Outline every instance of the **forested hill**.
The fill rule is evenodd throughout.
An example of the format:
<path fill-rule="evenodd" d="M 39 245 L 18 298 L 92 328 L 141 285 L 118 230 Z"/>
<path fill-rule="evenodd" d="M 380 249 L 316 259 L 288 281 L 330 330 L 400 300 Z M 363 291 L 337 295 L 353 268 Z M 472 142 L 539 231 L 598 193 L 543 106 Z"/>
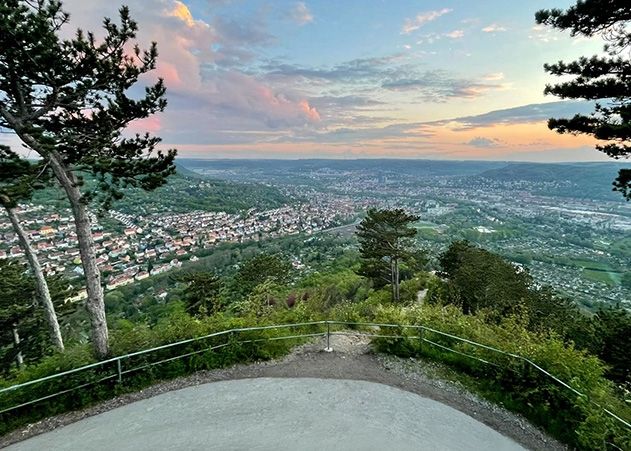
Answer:
<path fill-rule="evenodd" d="M 487 170 L 506 166 L 506 162 L 482 161 L 458 161 L 413 159 L 355 159 L 347 160 L 325 159 L 274 160 L 266 159 L 239 159 L 207 160 L 182 158 L 177 161 L 185 167 L 197 172 L 216 175 L 223 178 L 238 178 L 243 174 L 253 174 L 259 176 L 282 174 L 302 174 L 314 171 L 330 170 L 356 172 L 385 172 L 395 174 L 403 174 L 420 177 L 437 176 L 451 177 L 477 175 Z"/>
<path fill-rule="evenodd" d="M 505 184 L 525 182 L 535 185 L 540 185 L 540 189 L 544 190 L 543 194 L 548 194 L 586 198 L 596 198 L 617 200 L 623 198 L 620 194 L 612 191 L 612 182 L 616 177 L 621 165 L 613 163 L 557 163 L 553 164 L 533 163 L 511 163 L 499 168 L 488 169 L 473 178 L 477 180 L 486 180 Z"/>
<path fill-rule="evenodd" d="M 184 213 L 196 210 L 215 211 L 222 211 L 233 213 L 253 208 L 266 209 L 277 208 L 288 202 L 288 198 L 275 188 L 261 184 L 233 182 L 208 178 L 177 165 L 177 173 L 170 177 L 165 185 L 151 192 L 147 192 L 140 189 L 132 188 L 124 190 L 124 198 L 113 203 L 112 208 L 125 213 L 144 214 L 163 212 Z M 55 203 L 65 207 L 67 202 L 62 192 L 57 187 L 50 187 L 36 193 L 33 200 L 34 204 L 47 203 Z M 94 180 L 89 176 L 85 176 L 86 183 L 90 184 Z"/>

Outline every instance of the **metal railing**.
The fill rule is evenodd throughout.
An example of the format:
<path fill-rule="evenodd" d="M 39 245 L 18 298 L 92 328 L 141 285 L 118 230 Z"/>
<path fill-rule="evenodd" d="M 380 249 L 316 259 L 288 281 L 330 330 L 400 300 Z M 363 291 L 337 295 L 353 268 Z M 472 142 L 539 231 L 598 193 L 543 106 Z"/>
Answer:
<path fill-rule="evenodd" d="M 455 349 L 426 337 L 431 334 L 449 339 L 476 349 L 507 357 L 528 366 L 575 395 L 588 400 L 601 409 L 606 414 L 631 431 L 631 426 L 629 422 L 592 400 L 588 396 L 552 374 L 528 358 L 422 325 L 408 325 L 324 320 L 311 322 L 263 326 L 231 329 L 115 357 L 77 368 L 0 389 L 0 404 L 2 397 L 35 385 L 64 379 L 74 375 L 99 370 L 93 379 L 65 389 L 43 395 L 39 397 L 1 408 L 0 414 L 6 413 L 110 380 L 122 383 L 124 375 L 150 368 L 154 366 L 205 353 L 212 352 L 231 345 L 283 340 L 302 340 L 315 337 L 326 337 L 325 351 L 332 351 L 330 337 L 338 335 L 348 335 L 382 339 L 389 338 L 418 340 L 422 355 L 425 344 L 448 352 L 457 354 L 494 367 L 502 367 L 502 365 L 460 349 Z M 165 358 L 160 358 L 134 366 L 133 359 L 140 357 L 159 356 L 160 352 L 181 346 L 203 343 L 202 348 Z M 245 333 L 271 331 L 282 331 L 300 328 L 315 328 L 319 331 L 311 333 L 297 333 L 277 336 L 240 339 Z M 364 328 L 374 332 L 390 329 L 409 330 L 416 331 L 418 335 L 404 335 L 400 333 L 373 333 L 356 330 L 352 331 L 332 330 L 332 326 Z M 217 344 L 216 339 L 222 340 Z"/>

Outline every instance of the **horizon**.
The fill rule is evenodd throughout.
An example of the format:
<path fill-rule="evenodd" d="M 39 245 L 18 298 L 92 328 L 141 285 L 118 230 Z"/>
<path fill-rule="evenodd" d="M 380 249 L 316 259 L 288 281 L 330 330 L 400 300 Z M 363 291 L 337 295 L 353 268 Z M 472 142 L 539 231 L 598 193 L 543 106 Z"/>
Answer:
<path fill-rule="evenodd" d="M 337 158 L 331 157 L 299 157 L 293 158 L 253 157 L 249 158 L 237 157 L 233 157 L 215 158 L 211 157 L 205 158 L 194 156 L 187 156 L 183 157 L 178 155 L 175 160 L 221 161 L 362 161 L 366 160 L 371 161 L 405 161 L 418 162 L 422 161 L 433 162 L 458 163 L 496 163 L 519 164 L 544 164 L 558 165 L 571 164 L 624 165 L 626 161 L 613 159 L 586 161 L 588 160 L 562 161 L 543 161 L 521 160 L 465 159 L 450 159 L 424 158 L 420 157 L 416 158 L 378 156 L 372 157 L 363 157 L 353 158 L 341 157 Z"/>

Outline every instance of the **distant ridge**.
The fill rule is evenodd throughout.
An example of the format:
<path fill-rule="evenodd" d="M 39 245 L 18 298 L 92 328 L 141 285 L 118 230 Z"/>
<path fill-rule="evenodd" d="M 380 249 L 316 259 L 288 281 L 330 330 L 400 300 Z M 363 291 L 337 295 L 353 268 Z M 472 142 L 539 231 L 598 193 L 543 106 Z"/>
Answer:
<path fill-rule="evenodd" d="M 419 159 L 412 160 L 392 159 L 358 159 L 354 160 L 316 159 L 287 160 L 267 159 L 254 160 L 250 159 L 223 159 L 219 160 L 187 159 L 178 159 L 178 163 L 188 169 L 197 170 L 229 170 L 238 168 L 252 170 L 258 172 L 275 172 L 279 170 L 290 170 L 303 171 L 329 169 L 353 171 L 368 170 L 394 172 L 420 176 L 461 176 L 476 175 L 488 170 L 505 166 L 507 162 L 479 161 L 423 160 Z"/>
<path fill-rule="evenodd" d="M 561 183 L 572 186 L 559 187 L 553 192 L 558 195 L 571 195 L 577 197 L 591 197 L 613 199 L 617 198 L 621 199 L 621 195 L 612 191 L 612 182 L 616 177 L 620 168 L 619 164 L 607 162 L 596 163 L 510 163 L 503 167 L 490 169 L 479 174 L 476 178 L 505 182 L 518 182 L 523 181 L 535 183 Z"/>

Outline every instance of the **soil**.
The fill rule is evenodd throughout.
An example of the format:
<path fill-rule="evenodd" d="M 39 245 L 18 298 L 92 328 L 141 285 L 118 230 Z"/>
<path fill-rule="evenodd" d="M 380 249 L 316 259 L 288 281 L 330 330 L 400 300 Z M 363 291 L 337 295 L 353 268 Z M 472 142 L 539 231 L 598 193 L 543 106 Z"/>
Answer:
<path fill-rule="evenodd" d="M 55 429 L 91 416 L 99 414 L 136 401 L 181 388 L 225 380 L 268 377 L 307 377 L 312 378 L 361 380 L 380 383 L 399 388 L 434 400 L 454 408 L 483 423 L 502 434 L 511 438 L 527 449 L 538 450 L 564 450 L 568 448 L 552 438 L 520 416 L 478 397 L 457 384 L 437 377 L 436 364 L 422 360 L 400 358 L 372 352 L 367 338 L 352 334 L 331 336 L 331 352 L 324 352 L 325 343 L 322 339 L 296 348 L 290 354 L 281 359 L 208 371 L 201 371 L 191 375 L 156 384 L 138 392 L 123 395 L 82 410 L 69 412 L 39 421 L 0 437 L 0 448 Z"/>

